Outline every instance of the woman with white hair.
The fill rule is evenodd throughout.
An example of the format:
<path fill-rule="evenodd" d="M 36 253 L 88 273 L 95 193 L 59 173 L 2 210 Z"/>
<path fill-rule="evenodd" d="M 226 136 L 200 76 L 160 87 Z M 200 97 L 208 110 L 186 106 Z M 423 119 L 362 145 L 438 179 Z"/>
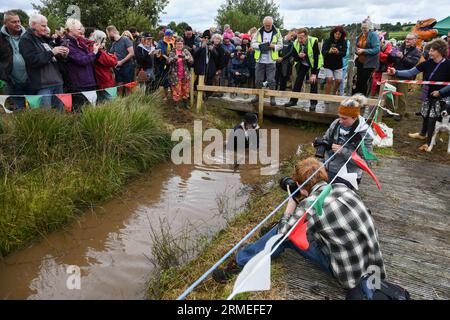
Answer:
<path fill-rule="evenodd" d="M 94 64 L 99 52 L 100 45 L 98 43 L 94 43 L 93 48 L 91 52 L 84 37 L 83 26 L 80 21 L 72 18 L 69 18 L 66 23 L 67 34 L 66 37 L 69 49 L 69 53 L 67 61 L 67 67 L 71 83 L 71 88 L 72 92 L 76 92 L 91 91 L 96 89 L 96 81 L 94 73 Z M 74 107 L 78 108 L 87 101 L 82 94 L 78 95 L 74 95 Z"/>
<path fill-rule="evenodd" d="M 115 55 L 107 53 L 104 48 L 106 41 L 106 33 L 100 30 L 95 30 L 91 36 L 91 40 L 95 43 L 99 45 L 99 49 L 94 65 L 95 76 L 98 89 L 102 89 L 114 87 L 116 85 L 113 74 L 112 68 L 114 68 L 117 63 L 117 58 Z"/>

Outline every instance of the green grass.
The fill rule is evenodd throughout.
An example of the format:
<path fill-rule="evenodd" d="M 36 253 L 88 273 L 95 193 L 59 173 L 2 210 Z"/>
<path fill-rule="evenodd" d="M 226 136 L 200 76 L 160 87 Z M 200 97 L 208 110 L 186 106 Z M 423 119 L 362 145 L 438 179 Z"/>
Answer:
<path fill-rule="evenodd" d="M 164 128 L 162 118 L 157 107 L 159 101 L 157 97 L 148 97 L 137 93 L 126 98 L 122 98 L 100 105 L 95 108 L 87 107 L 82 114 L 67 114 L 36 110 L 1 117 L 3 130 L 0 135 L 0 254 L 5 255 L 56 229 L 73 220 L 76 215 L 118 193 L 129 178 L 150 168 L 168 157 L 172 144 L 170 136 Z"/>
<path fill-rule="evenodd" d="M 374 146 L 374 152 L 376 155 L 383 156 L 399 157 L 400 155 L 399 153 L 395 151 L 392 147 L 388 148 L 382 148 Z"/>

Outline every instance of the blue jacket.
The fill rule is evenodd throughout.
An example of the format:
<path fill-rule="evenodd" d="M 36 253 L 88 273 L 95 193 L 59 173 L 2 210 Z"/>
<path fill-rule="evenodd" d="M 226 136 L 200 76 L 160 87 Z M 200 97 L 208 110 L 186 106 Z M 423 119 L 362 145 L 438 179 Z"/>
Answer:
<path fill-rule="evenodd" d="M 231 71 L 234 76 L 235 71 L 236 72 L 238 72 L 247 77 L 249 76 L 249 71 L 246 57 L 243 61 L 241 60 L 236 56 L 235 55 L 232 59 L 232 64 Z"/>

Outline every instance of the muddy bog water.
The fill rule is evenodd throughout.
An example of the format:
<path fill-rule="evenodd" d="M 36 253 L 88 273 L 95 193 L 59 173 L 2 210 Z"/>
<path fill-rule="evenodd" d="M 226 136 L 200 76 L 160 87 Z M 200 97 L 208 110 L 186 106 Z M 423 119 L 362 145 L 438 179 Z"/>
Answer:
<path fill-rule="evenodd" d="M 85 213 L 79 220 L 27 248 L 12 254 L 0 261 L 0 299 L 144 299 L 146 295 L 146 284 L 154 267 L 150 260 L 152 241 L 150 225 L 157 226 L 163 218 L 169 223 L 172 231 L 183 230 L 186 225 L 194 226 L 191 237 L 197 237 L 201 234 L 212 235 L 224 226 L 224 218 L 218 212 L 218 199 L 226 200 L 226 207 L 229 212 L 237 212 L 247 199 L 245 186 L 260 179 L 260 168 L 256 165 L 245 165 L 236 170 L 226 165 L 175 165 L 170 162 L 155 167 L 152 171 L 126 187 L 126 191 L 120 196 L 95 209 Z M 297 128 L 266 121 L 265 128 L 279 128 L 280 146 L 280 160 L 288 157 L 297 151 L 299 145 L 312 142 L 314 135 Z M 68 266 L 78 266 L 81 271 L 80 289 L 68 289 Z"/>

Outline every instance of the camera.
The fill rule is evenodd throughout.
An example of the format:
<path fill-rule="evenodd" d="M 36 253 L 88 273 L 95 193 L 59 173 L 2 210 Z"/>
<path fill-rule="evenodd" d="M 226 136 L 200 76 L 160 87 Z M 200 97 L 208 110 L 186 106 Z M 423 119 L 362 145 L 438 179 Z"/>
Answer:
<path fill-rule="evenodd" d="M 286 177 L 282 177 L 279 182 L 280 187 L 287 192 L 288 190 L 288 186 L 291 193 L 292 193 L 299 188 L 296 182 L 290 177 L 288 176 L 284 176 Z M 301 192 L 297 192 L 294 196 L 294 197 L 298 197 L 300 193 Z"/>
<path fill-rule="evenodd" d="M 321 138 L 316 138 L 313 143 L 313 145 L 316 150 L 315 157 L 323 159 L 325 157 L 325 153 L 326 151 L 331 149 L 331 143 Z"/>

